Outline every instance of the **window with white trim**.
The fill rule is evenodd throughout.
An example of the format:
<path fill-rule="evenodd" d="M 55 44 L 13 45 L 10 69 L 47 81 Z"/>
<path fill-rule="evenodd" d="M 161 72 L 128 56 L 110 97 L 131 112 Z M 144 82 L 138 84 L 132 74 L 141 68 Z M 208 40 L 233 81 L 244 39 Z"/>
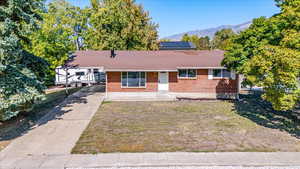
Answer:
<path fill-rule="evenodd" d="M 213 78 L 231 78 L 231 72 L 226 69 L 213 69 L 213 74 L 212 72 Z"/>
<path fill-rule="evenodd" d="M 122 87 L 129 87 L 127 88 L 134 87 L 145 87 L 146 85 L 146 77 L 145 72 L 122 72 L 121 79 L 121 83 Z"/>
<path fill-rule="evenodd" d="M 195 78 L 197 73 L 196 74 L 196 69 L 179 69 L 178 72 L 178 77 L 181 78 Z"/>

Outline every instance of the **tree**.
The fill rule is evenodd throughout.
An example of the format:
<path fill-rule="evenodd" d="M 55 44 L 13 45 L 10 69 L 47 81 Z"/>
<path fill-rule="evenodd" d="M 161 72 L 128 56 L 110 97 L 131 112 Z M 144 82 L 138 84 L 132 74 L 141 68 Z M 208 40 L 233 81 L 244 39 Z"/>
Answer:
<path fill-rule="evenodd" d="M 42 13 L 43 20 L 39 24 L 41 29 L 33 33 L 30 37 L 32 44 L 27 47 L 31 52 L 40 57 L 45 59 L 49 63 L 49 67 L 46 78 L 46 85 L 53 85 L 55 77 L 55 68 L 64 64 L 64 63 L 75 49 L 80 50 L 84 48 L 82 39 L 86 25 L 87 18 L 86 15 L 82 15 L 83 11 L 78 7 L 73 6 L 64 0 L 56 0 L 48 4 L 48 10 Z"/>
<path fill-rule="evenodd" d="M 225 66 L 235 70 L 240 73 L 245 75 L 249 83 L 259 86 L 264 88 L 263 98 L 272 103 L 274 110 L 287 110 L 291 109 L 296 105 L 300 98 L 299 80 L 300 74 L 300 0 L 277 0 L 277 5 L 281 8 L 281 12 L 269 18 L 262 17 L 254 20 L 250 28 L 244 31 L 232 40 L 232 43 L 226 53 L 223 62 Z"/>
<path fill-rule="evenodd" d="M 171 42 L 171 40 L 169 39 L 161 39 L 158 41 L 163 42 Z"/>
<path fill-rule="evenodd" d="M 233 31 L 232 29 L 223 29 L 221 30 L 216 32 L 214 37 L 212 41 L 212 47 L 215 49 L 219 49 L 226 50 L 228 46 L 229 46 L 231 42 L 231 38 L 232 38 L 236 35 Z"/>
<path fill-rule="evenodd" d="M 184 34 L 182 38 L 182 41 L 189 42 L 191 42 L 196 46 L 197 50 L 206 50 L 210 49 L 210 40 L 208 36 L 204 37 L 198 37 L 197 35 L 193 35 L 189 36 L 188 34 Z"/>
<path fill-rule="evenodd" d="M 210 42 L 210 38 L 207 36 L 203 37 L 200 37 L 199 39 L 199 43 L 197 48 L 200 50 L 209 50 L 211 47 Z"/>
<path fill-rule="evenodd" d="M 86 36 L 84 38 L 86 44 L 89 49 L 102 50 L 109 50 L 113 49 L 120 50 L 154 50 L 158 49 L 157 34 L 157 25 L 152 22 L 149 16 L 148 12 L 144 11 L 142 6 L 135 4 L 135 0 L 92 0 L 92 7 L 89 12 L 90 12 L 90 18 L 88 22 L 89 25 Z"/>
<path fill-rule="evenodd" d="M 41 19 L 37 12 L 43 10 L 43 3 L 38 0 L 8 0 L 0 4 L 0 120 L 6 120 L 15 116 L 21 111 L 25 111 L 30 109 L 34 102 L 42 98 L 44 86 L 41 80 L 43 77 L 43 69 L 45 66 L 45 62 L 39 58 L 25 50 L 23 45 L 29 43 L 28 34 L 37 29 L 36 24 L 37 20 Z"/>
<path fill-rule="evenodd" d="M 184 34 L 182 37 L 181 41 L 183 41 L 187 42 L 191 41 L 191 39 L 189 35 L 188 34 Z"/>

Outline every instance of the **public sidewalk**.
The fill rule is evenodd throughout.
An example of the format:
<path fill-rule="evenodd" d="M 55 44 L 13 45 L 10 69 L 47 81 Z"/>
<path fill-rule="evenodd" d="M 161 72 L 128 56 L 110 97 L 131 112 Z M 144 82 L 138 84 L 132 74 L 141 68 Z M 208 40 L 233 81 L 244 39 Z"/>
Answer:
<path fill-rule="evenodd" d="M 10 169 L 14 168 L 21 169 L 47 169 L 84 168 L 123 168 L 125 169 L 147 167 L 162 169 L 172 168 L 188 168 L 195 169 L 200 168 L 215 169 L 228 168 L 232 169 L 239 168 L 237 169 L 252 167 L 250 168 L 279 169 L 300 169 L 300 153 L 273 153 L 237 152 L 239 153 L 231 152 L 227 153 L 116 153 L 92 155 L 42 155 L 21 157 L 19 158 L 5 160 L 1 162 L 3 169 Z"/>

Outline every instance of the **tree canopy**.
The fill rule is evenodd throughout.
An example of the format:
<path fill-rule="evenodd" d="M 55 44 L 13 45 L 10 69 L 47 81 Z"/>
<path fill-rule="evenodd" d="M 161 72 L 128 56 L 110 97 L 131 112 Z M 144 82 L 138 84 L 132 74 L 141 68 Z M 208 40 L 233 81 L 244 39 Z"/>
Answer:
<path fill-rule="evenodd" d="M 89 11 L 90 13 L 90 17 L 88 23 L 90 26 L 88 27 L 86 36 L 84 38 L 86 44 L 88 49 L 103 50 L 108 50 L 112 49 L 123 50 L 154 50 L 158 49 L 158 45 L 157 38 L 158 38 L 157 29 L 158 26 L 152 22 L 149 16 L 148 12 L 145 12 L 142 6 L 136 4 L 134 0 L 92 0 L 92 7 Z"/>
<path fill-rule="evenodd" d="M 31 43 L 27 36 L 37 29 L 36 21 L 42 19 L 38 12 L 43 10 L 43 3 L 38 0 L 8 0 L 0 4 L 0 120 L 7 120 L 16 115 L 20 112 L 31 108 L 31 107 L 35 101 L 41 99 L 44 87 L 41 79 L 43 79 L 43 70 L 46 62 L 25 50 L 23 45 Z"/>
<path fill-rule="evenodd" d="M 230 46 L 231 40 L 235 35 L 236 35 L 232 29 L 223 29 L 221 30 L 216 32 L 214 37 L 211 43 L 212 48 L 216 49 L 220 49 L 225 50 Z"/>
<path fill-rule="evenodd" d="M 275 15 L 270 18 L 261 17 L 253 20 L 253 23 L 250 28 L 240 33 L 237 37 L 233 38 L 232 43 L 229 47 L 224 59 L 223 64 L 231 69 L 233 69 L 244 75 L 250 84 L 263 87 L 265 91 L 263 98 L 272 103 L 274 109 L 279 110 L 287 110 L 291 109 L 296 105 L 300 98 L 299 80 L 300 74 L 300 0 L 276 0 L 277 4 L 281 9 L 280 13 Z"/>
<path fill-rule="evenodd" d="M 46 79 L 47 85 L 53 85 L 55 76 L 55 68 L 64 64 L 64 63 L 68 58 L 71 53 L 77 49 L 85 48 L 82 41 L 83 31 L 86 27 L 86 19 L 85 15 L 81 15 L 83 10 L 78 7 L 73 6 L 64 0 L 56 0 L 48 4 L 47 10 L 41 13 L 43 20 L 39 22 L 40 30 L 33 32 L 30 36 L 31 44 L 27 46 L 28 50 L 29 50 L 36 55 L 46 60 L 49 64 Z"/>
<path fill-rule="evenodd" d="M 208 36 L 202 37 L 200 37 L 196 35 L 192 35 L 184 34 L 181 40 L 184 41 L 191 42 L 196 45 L 197 50 L 201 50 L 218 49 L 225 50 L 230 46 L 231 40 L 232 38 L 236 36 L 232 29 L 223 29 L 221 30 L 216 32 L 211 42 L 210 39 Z"/>
<path fill-rule="evenodd" d="M 188 34 L 184 34 L 182 38 L 182 41 L 191 42 L 195 45 L 197 50 L 206 50 L 210 49 L 210 40 L 208 36 L 202 37 L 198 37 L 197 35 L 193 35 L 189 36 Z"/>

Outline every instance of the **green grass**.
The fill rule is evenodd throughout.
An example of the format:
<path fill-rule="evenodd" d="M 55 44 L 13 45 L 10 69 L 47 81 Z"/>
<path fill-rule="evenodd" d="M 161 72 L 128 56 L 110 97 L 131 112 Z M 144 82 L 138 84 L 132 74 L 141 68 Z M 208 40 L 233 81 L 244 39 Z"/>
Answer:
<path fill-rule="evenodd" d="M 250 111 L 249 106 L 254 107 L 259 114 L 267 110 L 260 107 L 255 107 L 254 103 L 235 102 L 223 101 L 210 102 L 198 101 L 181 101 L 179 102 L 105 102 L 100 107 L 87 128 L 82 134 L 75 147 L 73 148 L 72 153 L 77 154 L 88 154 L 118 152 L 174 152 L 178 151 L 193 152 L 235 152 L 233 151 L 243 152 L 247 151 L 256 152 L 291 151 L 300 151 L 300 141 L 297 136 L 282 129 L 265 126 L 261 123 L 257 123 L 255 120 L 245 116 L 246 112 Z M 295 131 L 300 124 L 293 123 Z M 269 114 L 275 113 L 269 110 Z"/>

